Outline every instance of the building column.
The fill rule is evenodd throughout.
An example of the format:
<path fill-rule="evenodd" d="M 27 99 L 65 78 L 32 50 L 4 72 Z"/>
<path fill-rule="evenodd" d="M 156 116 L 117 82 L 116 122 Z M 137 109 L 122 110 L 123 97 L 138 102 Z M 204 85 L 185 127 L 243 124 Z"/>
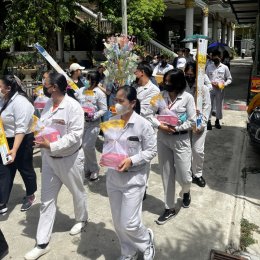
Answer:
<path fill-rule="evenodd" d="M 227 45 L 230 46 L 231 44 L 231 25 L 232 24 L 228 23 L 227 28 Z"/>
<path fill-rule="evenodd" d="M 235 24 L 231 23 L 231 42 L 230 47 L 233 48 L 234 48 L 235 33 Z"/>
<path fill-rule="evenodd" d="M 185 27 L 186 25 L 185 32 L 185 37 L 187 38 L 189 36 L 193 35 L 194 17 L 194 7 L 195 3 L 194 0 L 185 0 L 186 14 L 186 20 Z M 193 49 L 193 43 L 191 42 L 189 42 L 184 45 L 191 50 Z"/>
<path fill-rule="evenodd" d="M 209 27 L 208 22 L 208 16 L 209 12 L 208 7 L 204 7 L 202 10 L 203 16 L 203 30 L 202 34 L 206 36 L 208 36 L 208 25 Z"/>
<path fill-rule="evenodd" d="M 221 24 L 221 41 L 222 43 L 226 43 L 226 39 L 227 29 L 227 23 L 225 18 Z"/>
<path fill-rule="evenodd" d="M 214 41 L 218 41 L 219 40 L 218 33 L 218 28 L 219 26 L 218 15 L 215 15 L 215 17 L 213 19 L 212 37 Z"/>

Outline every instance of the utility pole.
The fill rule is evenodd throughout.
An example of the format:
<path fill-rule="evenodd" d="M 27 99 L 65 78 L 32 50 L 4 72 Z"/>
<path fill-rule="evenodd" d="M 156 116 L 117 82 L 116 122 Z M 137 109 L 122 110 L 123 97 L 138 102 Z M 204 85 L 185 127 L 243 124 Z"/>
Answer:
<path fill-rule="evenodd" d="M 122 34 L 127 36 L 127 32 L 128 34 L 127 29 L 127 0 L 121 0 L 122 12 Z"/>

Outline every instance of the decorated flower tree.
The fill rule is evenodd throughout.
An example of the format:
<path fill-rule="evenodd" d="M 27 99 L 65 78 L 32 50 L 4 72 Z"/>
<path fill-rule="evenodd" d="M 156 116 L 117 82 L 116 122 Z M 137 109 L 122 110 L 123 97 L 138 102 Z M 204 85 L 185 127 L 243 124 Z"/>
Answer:
<path fill-rule="evenodd" d="M 117 86 L 122 86 L 126 84 L 130 85 L 135 79 L 134 73 L 137 66 L 137 60 L 138 56 L 133 52 L 134 42 L 134 37 L 130 37 L 121 35 L 119 36 L 113 36 L 104 41 L 105 48 L 104 53 L 107 59 L 105 63 L 107 69 L 107 73 L 106 77 L 105 84 L 112 83 L 119 85 Z"/>

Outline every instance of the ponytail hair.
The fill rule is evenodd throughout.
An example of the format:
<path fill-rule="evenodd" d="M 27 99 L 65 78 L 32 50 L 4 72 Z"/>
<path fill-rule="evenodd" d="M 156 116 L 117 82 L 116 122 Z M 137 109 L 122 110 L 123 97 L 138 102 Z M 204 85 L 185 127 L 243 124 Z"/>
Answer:
<path fill-rule="evenodd" d="M 2 80 L 5 86 L 9 86 L 10 87 L 10 91 L 7 96 L 7 99 L 6 99 L 2 108 L 0 111 L 0 114 L 5 110 L 8 104 L 11 99 L 15 94 L 17 92 L 21 95 L 28 99 L 28 101 L 30 101 L 27 94 L 26 93 L 22 88 L 22 83 L 20 79 L 17 76 L 13 75 L 5 75 Z"/>

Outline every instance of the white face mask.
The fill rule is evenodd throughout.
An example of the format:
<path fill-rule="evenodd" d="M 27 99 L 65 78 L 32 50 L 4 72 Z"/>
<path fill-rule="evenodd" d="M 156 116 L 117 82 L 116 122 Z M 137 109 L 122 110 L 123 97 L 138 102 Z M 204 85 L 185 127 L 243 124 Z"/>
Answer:
<path fill-rule="evenodd" d="M 122 115 L 126 114 L 129 110 L 129 108 L 125 106 L 118 103 L 116 103 L 115 106 L 116 114 L 118 115 Z"/>
<path fill-rule="evenodd" d="M 5 96 L 4 92 L 3 94 L 1 89 L 0 92 L 0 98 L 2 98 L 2 100 Z"/>

